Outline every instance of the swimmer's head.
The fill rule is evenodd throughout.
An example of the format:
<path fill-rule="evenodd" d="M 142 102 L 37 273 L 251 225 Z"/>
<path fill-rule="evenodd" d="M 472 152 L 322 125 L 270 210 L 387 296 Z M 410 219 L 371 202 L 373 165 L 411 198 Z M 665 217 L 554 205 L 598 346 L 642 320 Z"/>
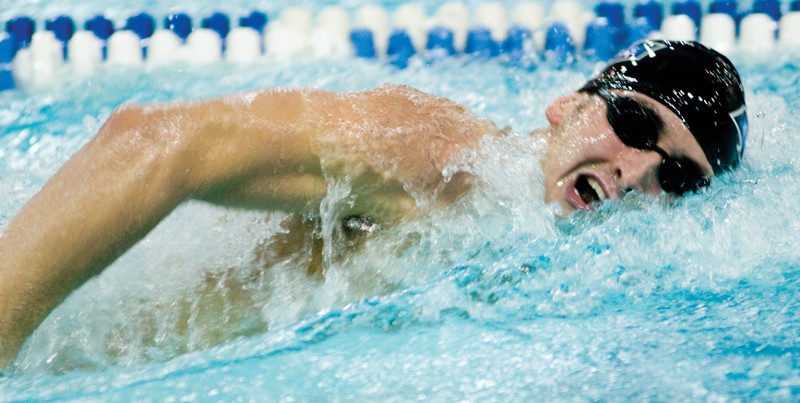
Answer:
<path fill-rule="evenodd" d="M 635 91 L 646 95 L 663 104 L 678 116 L 696 139 L 716 174 L 739 166 L 744 151 L 747 134 L 747 118 L 743 87 L 739 75 L 731 62 L 723 55 L 696 42 L 653 40 L 645 40 L 636 43 L 619 54 L 601 73 L 586 84 L 580 91 L 595 93 L 608 90 Z"/>

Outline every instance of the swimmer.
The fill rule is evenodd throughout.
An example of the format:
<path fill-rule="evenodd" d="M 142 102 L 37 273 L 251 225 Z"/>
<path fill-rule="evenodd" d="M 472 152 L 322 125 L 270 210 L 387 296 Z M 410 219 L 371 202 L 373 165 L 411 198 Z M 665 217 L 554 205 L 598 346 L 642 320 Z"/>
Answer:
<path fill-rule="evenodd" d="M 403 86 L 390 86 L 347 94 L 313 90 L 274 90 L 197 102 L 151 106 L 124 106 L 115 111 L 93 139 L 74 155 L 6 227 L 0 238 L 0 367 L 5 367 L 44 318 L 75 289 L 99 273 L 143 237 L 182 202 L 191 199 L 227 206 L 286 212 L 301 217 L 317 217 L 330 180 L 347 178 L 355 202 L 340 206 L 344 229 L 367 233 L 418 217 L 461 198 L 481 183 L 467 171 L 451 172 L 456 160 L 477 147 L 484 136 L 505 136 L 501 130 L 457 103 Z M 529 140 L 546 143 L 541 155 L 545 201 L 556 205 L 564 216 L 575 210 L 588 210 L 604 200 L 620 198 L 628 192 L 682 195 L 707 185 L 714 175 L 736 168 L 741 161 L 748 129 L 742 84 L 734 67 L 725 57 L 697 43 L 649 40 L 631 46 L 581 89 L 552 102 L 544 111 L 550 126 L 532 133 Z M 313 230 L 298 224 L 295 231 Z M 422 194 L 428 202 L 418 203 Z"/>

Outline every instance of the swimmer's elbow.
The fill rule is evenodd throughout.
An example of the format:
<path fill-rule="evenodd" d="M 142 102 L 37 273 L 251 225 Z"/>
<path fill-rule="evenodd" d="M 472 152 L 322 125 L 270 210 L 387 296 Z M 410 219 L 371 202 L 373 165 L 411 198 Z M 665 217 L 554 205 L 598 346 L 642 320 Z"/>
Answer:
<path fill-rule="evenodd" d="M 141 120 L 142 108 L 134 105 L 124 105 L 115 109 L 106 120 L 98 133 L 98 137 L 103 138 L 112 137 L 118 134 L 121 134 L 135 128 L 136 122 Z"/>
<path fill-rule="evenodd" d="M 116 159 L 123 158 L 127 161 L 142 154 L 137 148 L 145 147 L 147 143 L 142 141 L 145 127 L 145 117 L 141 107 L 131 105 L 117 108 L 108 118 L 87 148 L 87 151 L 91 151 L 94 155 L 105 155 Z"/>
<path fill-rule="evenodd" d="M 134 105 L 124 105 L 116 109 L 108 118 L 98 134 L 97 138 L 101 141 L 108 141 L 110 146 L 118 145 L 121 143 L 131 145 L 147 145 L 142 141 L 147 139 L 152 140 L 157 139 L 159 133 L 157 129 L 159 120 L 163 120 L 163 114 L 159 114 L 140 106 Z"/>
<path fill-rule="evenodd" d="M 144 107 L 135 105 L 127 105 L 114 110 L 87 149 L 90 159 L 96 162 L 97 167 L 106 170 L 119 179 L 128 178 L 135 182 L 144 181 L 148 184 L 148 188 L 156 191 L 170 189 L 166 193 L 173 195 L 181 190 L 183 181 L 180 173 L 192 164 L 185 161 L 187 154 L 186 150 L 185 132 L 192 130 L 187 127 L 181 127 L 181 109 L 173 106 Z"/>

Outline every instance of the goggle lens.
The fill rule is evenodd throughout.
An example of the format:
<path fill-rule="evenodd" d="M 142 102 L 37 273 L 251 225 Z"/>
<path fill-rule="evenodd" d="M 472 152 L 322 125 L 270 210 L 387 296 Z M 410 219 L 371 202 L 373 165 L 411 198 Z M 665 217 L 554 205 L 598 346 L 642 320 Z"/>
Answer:
<path fill-rule="evenodd" d="M 679 158 L 672 157 L 656 145 L 663 126 L 661 119 L 651 109 L 644 106 L 633 98 L 614 95 L 600 90 L 597 94 L 604 100 L 607 106 L 607 119 L 614 132 L 625 145 L 642 150 L 655 151 L 661 156 L 662 161 L 658 171 L 660 186 L 665 192 L 680 195 L 697 190 L 709 184 L 709 179 L 703 173 L 700 167 L 691 159 L 679 157 Z"/>

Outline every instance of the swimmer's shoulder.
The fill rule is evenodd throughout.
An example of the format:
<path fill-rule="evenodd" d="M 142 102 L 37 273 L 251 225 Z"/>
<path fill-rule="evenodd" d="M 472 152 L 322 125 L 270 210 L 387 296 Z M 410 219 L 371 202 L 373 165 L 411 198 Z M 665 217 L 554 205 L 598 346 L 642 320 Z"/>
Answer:
<path fill-rule="evenodd" d="M 407 85 L 390 83 L 385 83 L 383 86 L 364 91 L 364 93 L 379 100 L 379 101 L 401 106 L 392 112 L 397 113 L 398 109 L 413 110 L 418 114 L 422 114 L 437 121 L 442 125 L 452 130 L 457 127 L 462 131 L 466 129 L 482 135 L 500 135 L 504 133 L 492 122 L 479 116 L 465 105 L 448 98 L 432 94 Z"/>
<path fill-rule="evenodd" d="M 471 111 L 463 105 L 447 98 L 428 93 L 407 85 L 390 83 L 386 83 L 380 87 L 375 88 L 365 91 L 369 95 L 381 98 L 393 99 L 394 101 L 401 100 L 411 103 L 419 107 L 426 107 L 434 106 L 442 108 L 452 108 L 462 113 Z"/>

